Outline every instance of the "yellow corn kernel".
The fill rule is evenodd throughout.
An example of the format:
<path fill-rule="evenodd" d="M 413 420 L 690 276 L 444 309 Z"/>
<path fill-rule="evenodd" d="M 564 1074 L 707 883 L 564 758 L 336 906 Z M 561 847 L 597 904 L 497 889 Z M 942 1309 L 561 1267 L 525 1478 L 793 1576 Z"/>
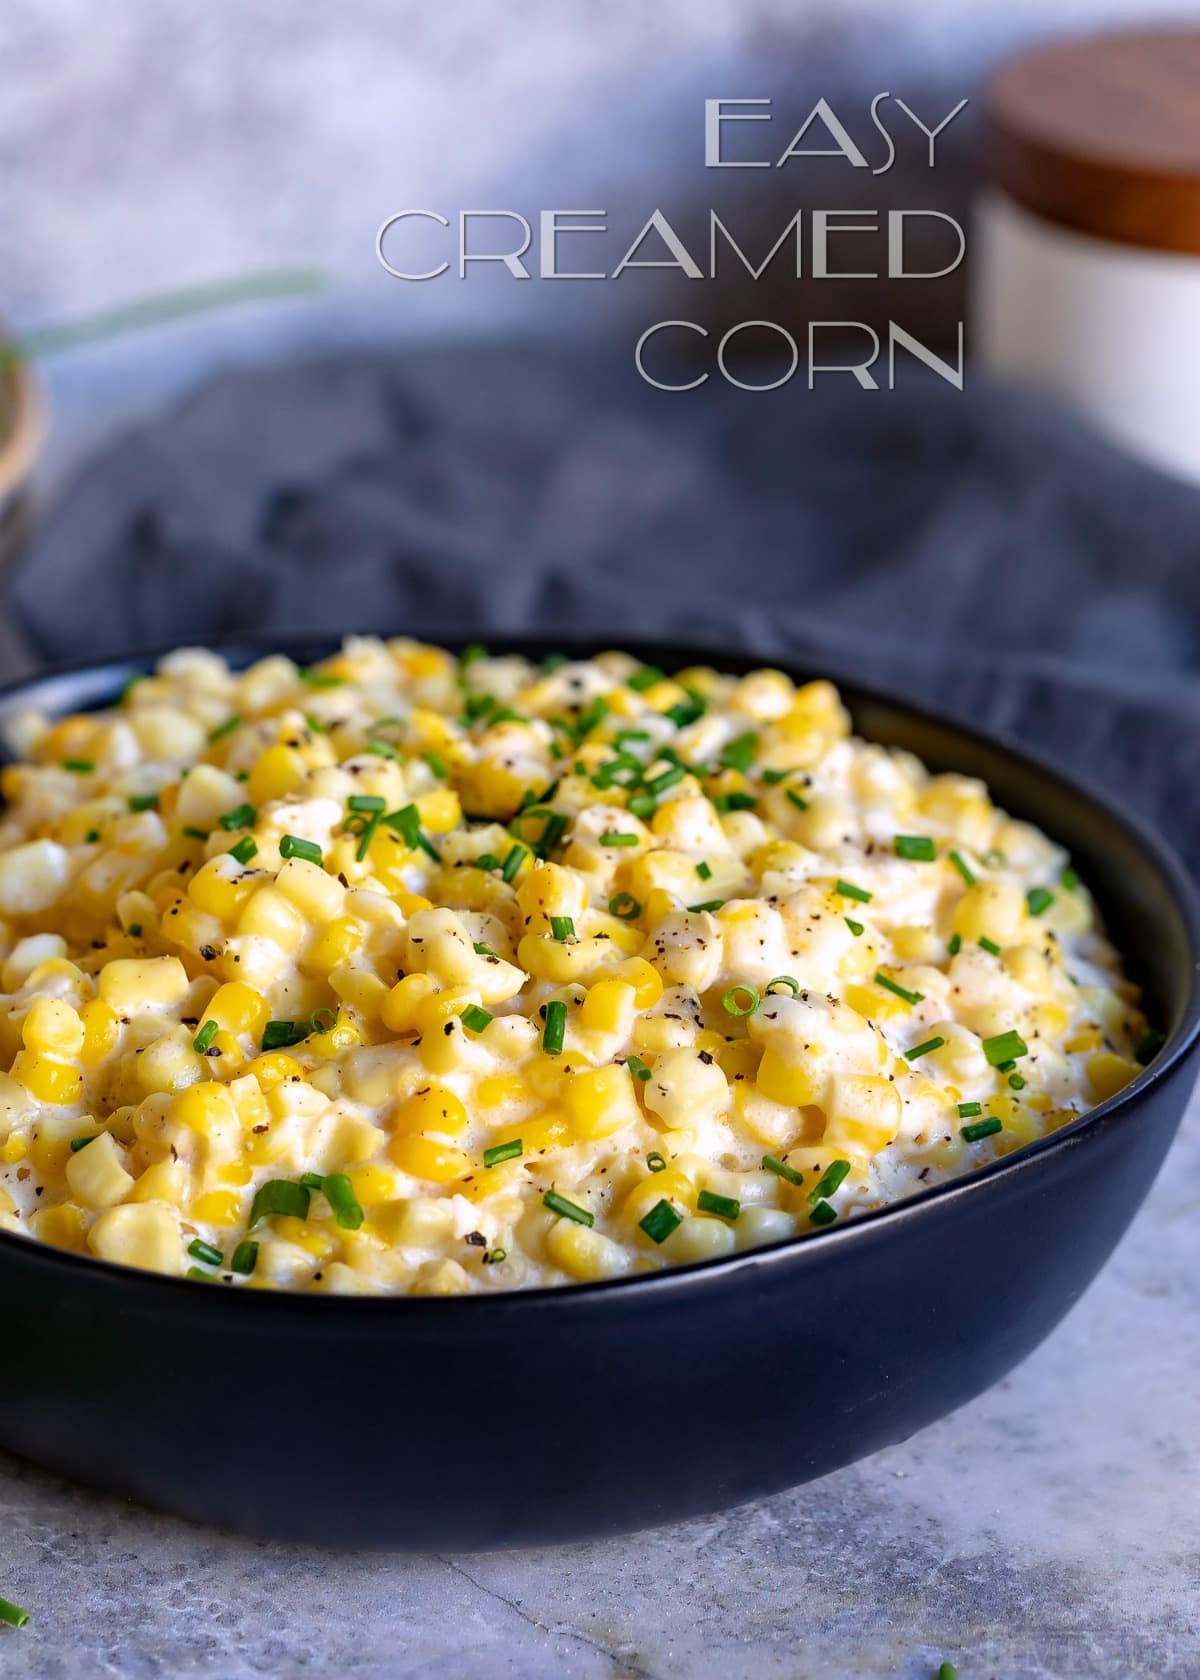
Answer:
<path fill-rule="evenodd" d="M 538 1117 L 511 1123 L 497 1130 L 491 1141 L 498 1144 L 520 1139 L 523 1143 L 526 1156 L 565 1146 L 570 1141 L 568 1125 L 565 1116 L 555 1111 L 550 1111 Z"/>
<path fill-rule="evenodd" d="M 626 980 L 602 979 L 590 986 L 580 1008 L 579 1021 L 583 1028 L 604 1033 L 624 1035 L 628 1033 L 636 1006 L 636 988 Z"/>
<path fill-rule="evenodd" d="M 369 1022 L 378 1021 L 384 1003 L 389 995 L 389 987 L 371 971 L 344 965 L 332 971 L 329 976 L 330 988 L 339 999 Z"/>
<path fill-rule="evenodd" d="M 941 943 L 930 928 L 909 925 L 896 928 L 891 935 L 893 948 L 898 959 L 902 961 L 927 963 L 936 961 L 941 951 Z"/>
<path fill-rule="evenodd" d="M 119 959 L 108 962 L 101 970 L 98 977 L 99 996 L 119 1016 L 131 1016 L 145 1010 L 171 1007 L 180 1004 L 187 992 L 190 984 L 186 970 L 177 957 L 162 957 L 145 959 Z"/>
<path fill-rule="evenodd" d="M 234 1127 L 240 1132 L 236 1106 L 226 1087 L 213 1080 L 190 1085 L 173 1099 L 169 1112 L 172 1120 L 202 1137 L 211 1138 L 227 1136 Z"/>
<path fill-rule="evenodd" d="M 384 1166 L 368 1163 L 350 1167 L 347 1174 L 356 1197 L 362 1207 L 366 1210 L 371 1210 L 395 1199 L 398 1194 L 398 1182 L 395 1174 Z"/>
<path fill-rule="evenodd" d="M 318 1259 L 323 1260 L 333 1253 L 336 1241 L 321 1225 L 289 1216 L 276 1216 L 273 1227 L 281 1238 L 301 1248 Z"/>
<path fill-rule="evenodd" d="M 799 1108 L 816 1102 L 820 1094 L 823 1081 L 809 1068 L 799 1063 L 787 1060 L 776 1045 L 768 1045 L 757 1071 L 755 1080 L 758 1091 L 774 1101 L 792 1107 Z"/>
<path fill-rule="evenodd" d="M 1035 1006 L 1032 1012 L 1035 1032 L 1038 1037 L 1052 1043 L 1061 1038 L 1069 1022 L 1069 1012 L 1063 1004 L 1056 1002 L 1043 1002 Z"/>
<path fill-rule="evenodd" d="M 635 1097 L 632 1078 L 625 1066 L 613 1064 L 605 1067 L 576 1071 L 567 1075 L 564 1084 L 564 1101 L 570 1126 L 576 1136 L 592 1140 L 608 1137 L 640 1119 L 640 1110 Z"/>
<path fill-rule="evenodd" d="M 876 1154 L 898 1136 L 902 1117 L 902 1100 L 896 1085 L 885 1078 L 871 1075 L 836 1074 L 831 1077 L 825 1105 L 827 1120 L 824 1142 L 852 1159 L 861 1161 Z"/>
<path fill-rule="evenodd" d="M 261 877 L 243 868 L 227 851 L 213 857 L 198 870 L 188 884 L 187 893 L 192 905 L 202 913 L 216 917 L 224 922 L 231 921 L 259 884 Z"/>
<path fill-rule="evenodd" d="M 157 1202 L 126 1203 L 100 1213 L 88 1232 L 88 1242 L 92 1252 L 101 1258 L 115 1263 L 178 1275 L 183 1271 L 183 1253 L 178 1215 L 174 1208 Z"/>
<path fill-rule="evenodd" d="M 148 1045 L 137 1058 L 137 1079 L 146 1093 L 179 1091 L 201 1079 L 207 1071 L 205 1059 L 193 1049 L 194 1029 L 180 1025 Z"/>
<path fill-rule="evenodd" d="M 215 1173 L 216 1180 L 222 1185 L 238 1188 L 243 1188 L 251 1182 L 254 1175 L 250 1168 L 242 1162 L 233 1162 L 220 1166 Z M 239 1107 L 238 1113 L 239 1121 L 243 1118 Z"/>
<path fill-rule="evenodd" d="M 416 804 L 422 827 L 432 834 L 451 832 L 459 823 L 462 816 L 462 809 L 457 795 L 453 789 L 443 786 L 418 797 Z"/>
<path fill-rule="evenodd" d="M 417 1134 L 407 1134 L 393 1140 L 389 1148 L 390 1157 L 400 1169 L 415 1177 L 438 1183 L 448 1183 L 471 1170 L 474 1164 L 470 1155 L 460 1149 Z"/>
<path fill-rule="evenodd" d="M 219 1028 L 235 1036 L 247 1034 L 258 1040 L 270 1016 L 268 1003 L 257 990 L 241 982 L 233 981 L 220 985 L 205 1009 L 200 1027 L 214 1021 Z"/>
<path fill-rule="evenodd" d="M 15 1164 L 25 1159 L 29 1151 L 28 1139 L 22 1134 L 12 1133 L 0 1148 L 0 1161 L 7 1165 Z"/>
<path fill-rule="evenodd" d="M 73 1197 L 85 1207 L 99 1212 L 124 1200 L 134 1186 L 134 1178 L 125 1168 L 113 1139 L 103 1132 L 85 1147 L 71 1154 L 66 1163 L 65 1176 Z"/>
<path fill-rule="evenodd" d="M 273 886 L 264 886 L 254 893 L 241 912 L 237 925 L 237 932 L 242 935 L 255 935 L 271 940 L 287 953 L 294 953 L 301 943 L 307 930 L 303 915 L 286 897 Z"/>
<path fill-rule="evenodd" d="M 65 1203 L 55 1207 L 39 1210 L 30 1216 L 27 1223 L 30 1234 L 37 1240 L 70 1252 L 88 1253 L 88 1245 L 83 1210 L 70 1203 Z"/>
<path fill-rule="evenodd" d="M 104 1059 L 116 1046 L 120 1033 L 120 1021 L 111 1007 L 99 998 L 94 998 L 84 1005 L 81 1015 L 84 1036 L 80 1059 L 85 1067 L 92 1067 Z"/>
<path fill-rule="evenodd" d="M 276 889 L 311 922 L 317 924 L 331 921 L 341 914 L 346 890 L 336 876 L 327 872 L 321 865 L 300 858 L 286 860 L 275 879 Z"/>
<path fill-rule="evenodd" d="M 60 998 L 43 996 L 35 999 L 25 1019 L 22 1029 L 22 1039 L 28 1049 L 54 1057 L 67 1058 L 77 1057 L 83 1047 L 85 1034 L 83 1023 L 74 1008 Z"/>
<path fill-rule="evenodd" d="M 591 1282 L 622 1276 L 630 1270 L 633 1258 L 629 1251 L 600 1232 L 566 1219 L 558 1219 L 545 1238 L 545 1248 L 550 1259 L 570 1276 L 580 1281 Z"/>
<path fill-rule="evenodd" d="M 636 1184 L 622 1202 L 621 1217 L 635 1225 L 662 1199 L 677 1203 L 688 1211 L 694 1206 L 696 1190 L 690 1179 L 674 1163 L 658 1173 L 650 1173 Z"/>
<path fill-rule="evenodd" d="M 966 890 L 955 909 L 952 928 L 965 940 L 976 941 L 985 937 L 1002 946 L 1014 944 L 1019 938 L 1026 911 L 1024 895 L 1016 885 L 998 880 L 982 880 Z"/>
<path fill-rule="evenodd" d="M 399 1105 L 393 1123 L 397 1135 L 429 1131 L 452 1137 L 461 1136 L 468 1129 L 469 1119 L 465 1105 L 453 1091 L 442 1085 L 431 1083 L 416 1090 Z"/>
<path fill-rule="evenodd" d="M 531 1095 L 528 1085 L 519 1073 L 499 1073 L 482 1078 L 475 1089 L 475 1104 L 482 1118 L 493 1120 L 493 1111 L 526 1104 Z"/>
<path fill-rule="evenodd" d="M 247 800 L 255 806 L 282 799 L 301 790 L 307 781 L 308 769 L 299 750 L 278 744 L 269 748 L 261 754 L 251 770 L 246 786 Z"/>
<path fill-rule="evenodd" d="M 129 1196 L 130 1202 L 139 1203 L 147 1202 L 166 1203 L 181 1209 L 188 1199 L 190 1178 L 188 1166 L 182 1161 L 163 1161 L 151 1164 L 140 1174 Z"/>
<path fill-rule="evenodd" d="M 222 1228 L 230 1228 L 241 1223 L 241 1199 L 232 1190 L 216 1190 L 207 1192 L 192 1201 L 189 1216 L 193 1221 Z"/>
<path fill-rule="evenodd" d="M 287 1080 L 303 1078 L 304 1071 L 299 1062 L 285 1052 L 273 1051 L 258 1056 L 250 1064 L 246 1071 L 247 1076 L 252 1077 L 264 1091 L 270 1090 Z"/>
<path fill-rule="evenodd" d="M 1103 1035 L 1098 1025 L 1089 1023 L 1076 1029 L 1072 1036 L 1065 1041 L 1062 1047 L 1067 1053 L 1083 1053 L 1099 1051 L 1103 1044 Z"/>
<path fill-rule="evenodd" d="M 1085 1070 L 1094 1100 L 1098 1103 L 1116 1094 L 1134 1079 L 1141 1070 L 1136 1062 L 1110 1052 L 1104 1052 L 1090 1057 Z"/>
<path fill-rule="evenodd" d="M 69 1064 L 29 1050 L 22 1050 L 15 1058 L 11 1070 L 13 1077 L 23 1084 L 33 1097 L 40 1102 L 50 1104 L 73 1104 L 79 1101 L 82 1091 L 82 1079 L 78 1070 Z"/>
<path fill-rule="evenodd" d="M 303 960 L 306 972 L 319 975 L 328 975 L 336 968 L 346 965 L 362 944 L 363 930 L 360 924 L 348 917 L 339 917 L 322 927 L 308 948 Z"/>
<path fill-rule="evenodd" d="M 595 969 L 608 962 L 611 956 L 611 942 L 594 937 L 585 937 L 570 941 L 557 940 L 552 935 L 526 934 L 519 941 L 517 961 L 528 973 L 556 985 L 565 985 L 586 979 Z"/>
<path fill-rule="evenodd" d="M 851 983 L 844 988 L 844 1000 L 849 1006 L 868 1019 L 880 1020 L 905 1018 L 911 1015 L 912 1006 L 885 988 L 872 984 Z M 902 978 L 898 983 L 905 984 Z"/>
<path fill-rule="evenodd" d="M 439 991 L 439 984 L 433 976 L 424 973 L 408 974 L 391 987 L 381 1007 L 381 1021 L 391 1032 L 402 1033 L 416 1030 L 420 1006 Z"/>

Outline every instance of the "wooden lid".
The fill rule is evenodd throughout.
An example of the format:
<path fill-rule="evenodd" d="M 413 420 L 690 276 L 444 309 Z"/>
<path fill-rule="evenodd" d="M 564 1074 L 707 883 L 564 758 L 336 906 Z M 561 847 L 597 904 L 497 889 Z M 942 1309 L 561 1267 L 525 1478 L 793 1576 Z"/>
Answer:
<path fill-rule="evenodd" d="M 1165 27 L 1056 41 L 1008 60 L 992 78 L 986 94 L 985 149 L 990 178 L 1026 209 L 1059 224 L 1102 239 L 1160 250 L 1200 254 L 1200 29 Z"/>

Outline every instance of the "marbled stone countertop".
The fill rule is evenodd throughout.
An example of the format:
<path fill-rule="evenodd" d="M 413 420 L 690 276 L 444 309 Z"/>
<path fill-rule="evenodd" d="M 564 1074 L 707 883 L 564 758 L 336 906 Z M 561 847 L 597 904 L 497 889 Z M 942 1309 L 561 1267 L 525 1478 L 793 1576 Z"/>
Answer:
<path fill-rule="evenodd" d="M 0 1674 L 7 1680 L 91 1680 L 95 1677 L 320 1680 L 798 1680 L 882 1676 L 922 1680 L 951 1658 L 963 1679 L 1194 1680 L 1200 1673 L 1200 1462 L 1196 1394 L 1200 1362 L 1200 1103 L 1195 1103 L 1153 1194 L 1102 1277 L 1047 1343 L 1006 1381 L 952 1417 L 844 1472 L 755 1506 L 626 1539 L 537 1552 L 415 1557 L 327 1552 L 244 1541 L 94 1496 L 0 1457 L 0 1591 L 34 1612 L 23 1633 L 0 1628 Z"/>

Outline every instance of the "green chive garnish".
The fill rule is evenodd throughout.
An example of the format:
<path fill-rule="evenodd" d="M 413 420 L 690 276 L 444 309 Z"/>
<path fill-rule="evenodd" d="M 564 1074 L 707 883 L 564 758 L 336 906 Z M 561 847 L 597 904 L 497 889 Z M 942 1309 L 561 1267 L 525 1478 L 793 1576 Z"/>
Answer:
<path fill-rule="evenodd" d="M 663 715 L 674 723 L 677 729 L 682 729 L 702 716 L 706 708 L 703 699 L 690 694 L 688 699 L 677 703 L 667 708 Z"/>
<path fill-rule="evenodd" d="M 209 744 L 215 743 L 235 730 L 241 721 L 239 716 L 233 714 L 210 731 L 208 735 Z"/>
<path fill-rule="evenodd" d="M 520 844 L 515 844 L 505 858 L 502 869 L 502 879 L 508 883 L 512 882 L 525 859 L 530 855 L 526 847 Z"/>
<path fill-rule="evenodd" d="M 244 803 L 226 812 L 218 818 L 218 826 L 227 831 L 232 831 L 253 826 L 256 818 L 256 808 L 248 803 Z"/>
<path fill-rule="evenodd" d="M 983 1107 L 979 1101 L 963 1102 L 957 1105 L 957 1112 L 960 1118 L 969 1118 L 980 1115 Z"/>
<path fill-rule="evenodd" d="M 356 1196 L 350 1178 L 342 1171 L 325 1176 L 322 1188 L 334 1214 L 335 1221 L 340 1229 L 357 1230 L 364 1222 L 364 1212 Z"/>
<path fill-rule="evenodd" d="M 982 1046 L 986 1059 L 991 1066 L 999 1068 L 1006 1063 L 1028 1054 L 1028 1047 L 1017 1031 L 1011 1029 L 1005 1032 L 982 1039 Z"/>
<path fill-rule="evenodd" d="M 686 772 L 680 765 L 672 765 L 668 769 L 649 779 L 645 783 L 645 790 L 656 797 L 676 785 L 684 779 Z"/>
<path fill-rule="evenodd" d="M 652 1150 L 647 1154 L 646 1161 L 648 1170 L 652 1173 L 657 1173 L 666 1169 L 667 1163 L 665 1156 L 659 1150 Z"/>
<path fill-rule="evenodd" d="M 523 1154 L 523 1142 L 520 1138 L 486 1148 L 483 1154 L 483 1164 L 486 1169 L 511 1159 L 520 1158 Z"/>
<path fill-rule="evenodd" d="M 853 919 L 847 916 L 844 919 L 846 925 L 851 932 L 853 936 L 858 937 L 862 935 L 864 931 L 864 924 Z"/>
<path fill-rule="evenodd" d="M 787 975 L 781 975 L 775 977 L 768 982 L 764 990 L 766 995 L 773 995 L 779 991 L 789 992 L 792 997 L 798 997 L 801 990 L 800 984 L 794 977 Z"/>
<path fill-rule="evenodd" d="M 1011 1089 L 1018 1090 L 1025 1088 L 1026 1081 L 1022 1075 L 1016 1072 L 1012 1072 L 1008 1077 L 1007 1083 Z"/>
<path fill-rule="evenodd" d="M 98 1133 L 77 1137 L 70 1140 L 70 1152 L 77 1153 L 93 1141 L 102 1134 Z"/>
<path fill-rule="evenodd" d="M 230 1264 L 231 1270 L 242 1275 L 250 1275 L 254 1272 L 257 1262 L 259 1247 L 258 1243 L 252 1240 L 247 1239 L 238 1243 L 233 1253 Z"/>
<path fill-rule="evenodd" d="M 197 1053 L 202 1055 L 206 1053 L 212 1044 L 218 1030 L 218 1021 L 210 1020 L 203 1024 L 193 1040 L 193 1048 Z"/>
<path fill-rule="evenodd" d="M 687 906 L 690 913 L 715 913 L 721 909 L 726 901 L 723 900 L 709 900 Z"/>
<path fill-rule="evenodd" d="M 713 1193 L 707 1190 L 701 1190 L 697 1197 L 697 1207 L 699 1211 L 710 1213 L 730 1221 L 736 1221 L 740 1214 L 741 1204 L 739 1200 Z"/>
<path fill-rule="evenodd" d="M 956 1667 L 953 1663 L 947 1662 L 943 1662 L 939 1667 L 936 1680 L 958 1680 L 958 1672 Z"/>
<path fill-rule="evenodd" d="M 832 1196 L 840 1186 L 851 1170 L 851 1163 L 844 1159 L 838 1159 L 831 1163 L 808 1194 L 807 1199 L 808 1205 L 813 1205 Z"/>
<path fill-rule="evenodd" d="M 211 1283 L 216 1281 L 211 1272 L 207 1271 L 201 1267 L 197 1266 L 188 1267 L 186 1277 L 193 1280 L 203 1281 L 207 1283 Z"/>
<path fill-rule="evenodd" d="M 642 693 L 664 680 L 664 673 L 657 668 L 650 666 L 643 666 L 629 676 L 626 680 L 626 686 L 635 692 Z"/>
<path fill-rule="evenodd" d="M 291 1180 L 276 1179 L 267 1181 L 256 1190 L 247 1227 L 251 1230 L 263 1218 L 274 1215 L 289 1216 L 303 1219 L 307 1217 L 310 1201 L 310 1190 L 303 1185 Z"/>
<path fill-rule="evenodd" d="M 630 797 L 628 801 L 628 808 L 631 813 L 640 820 L 646 821 L 653 817 L 656 807 L 656 800 L 653 794 L 647 793 L 638 793 Z"/>
<path fill-rule="evenodd" d="M 320 671 L 310 667 L 298 667 L 297 672 L 298 679 L 314 688 L 330 688 L 344 685 L 345 679 L 337 675 Z"/>
<path fill-rule="evenodd" d="M 606 847 L 623 847 L 634 846 L 638 844 L 638 838 L 636 834 L 619 832 L 607 832 L 599 837 L 600 845 Z"/>
<path fill-rule="evenodd" d="M 156 791 L 151 793 L 129 795 L 127 802 L 129 810 L 134 813 L 139 813 L 157 809 L 159 802 L 159 795 Z"/>
<path fill-rule="evenodd" d="M 553 1055 L 560 1054 L 563 1049 L 567 1016 L 566 1004 L 560 1000 L 553 1000 L 546 1005 L 545 1027 L 543 1033 L 542 1046 L 545 1053 Z"/>
<path fill-rule="evenodd" d="M 94 761 L 81 758 L 67 758 L 62 761 L 62 769 L 78 774 L 88 774 L 93 772 L 95 768 Z"/>
<path fill-rule="evenodd" d="M 424 761 L 434 776 L 441 780 L 447 779 L 449 772 L 448 767 L 444 759 L 437 752 L 430 751 L 423 755 Z"/>
<path fill-rule="evenodd" d="M 723 1007 L 728 1014 L 735 1017 L 749 1017 L 760 1007 L 761 998 L 757 989 L 747 984 L 737 984 L 726 991 L 722 1000 Z"/>
<path fill-rule="evenodd" d="M 229 853 L 239 864 L 246 866 L 257 854 L 258 848 L 253 836 L 246 835 L 229 849 Z"/>
<path fill-rule="evenodd" d="M 728 743 L 719 756 L 718 762 L 721 767 L 744 772 L 750 768 L 757 754 L 759 739 L 755 732 L 746 732 Z"/>
<path fill-rule="evenodd" d="M 805 811 L 809 808 L 807 800 L 794 789 L 790 788 L 785 790 L 785 797 L 795 808 L 801 811 Z"/>
<path fill-rule="evenodd" d="M 367 744 L 366 752 L 399 763 L 404 761 L 402 755 L 396 747 L 382 740 L 374 740 Z"/>
<path fill-rule="evenodd" d="M 0 1599 L 0 1621 L 15 1628 L 24 1628 L 30 1620 L 30 1613 L 21 1607 L 4 1599 Z"/>
<path fill-rule="evenodd" d="M 492 1014 L 477 1005 L 471 1004 L 461 1011 L 460 1017 L 465 1028 L 476 1034 L 482 1034 L 493 1019 Z"/>
<path fill-rule="evenodd" d="M 347 803 L 348 810 L 353 813 L 383 813 L 386 808 L 386 801 L 382 796 L 357 794 L 349 797 Z"/>
<path fill-rule="evenodd" d="M 543 1195 L 543 1204 L 551 1211 L 560 1216 L 589 1227 L 594 1226 L 594 1215 L 552 1190 Z"/>
<path fill-rule="evenodd" d="M 566 941 L 576 938 L 573 918 L 567 916 L 553 916 L 549 917 L 552 936 L 556 941 Z"/>
<path fill-rule="evenodd" d="M 856 901 L 865 903 L 871 901 L 873 894 L 839 878 L 835 883 L 835 892 L 840 895 Z"/>
<path fill-rule="evenodd" d="M 933 839 L 926 836 L 896 835 L 894 839 L 894 848 L 896 856 L 911 861 L 920 861 L 931 862 L 936 860 L 936 847 Z"/>
<path fill-rule="evenodd" d="M 128 925 L 126 932 L 129 937 L 136 939 L 141 937 L 143 930 L 142 924 L 135 922 Z"/>
<path fill-rule="evenodd" d="M 382 821 L 389 827 L 400 834 L 409 848 L 422 850 L 437 862 L 441 857 L 421 829 L 419 812 L 415 804 L 410 804 L 383 817 Z"/>
<path fill-rule="evenodd" d="M 485 852 L 474 859 L 474 867 L 484 871 L 492 871 L 500 868 L 500 859 L 493 853 Z"/>
<path fill-rule="evenodd" d="M 655 1244 L 661 1244 L 682 1224 L 683 1218 L 667 1199 L 660 1199 L 639 1222 L 639 1227 Z"/>
<path fill-rule="evenodd" d="M 268 1021 L 264 1028 L 261 1041 L 261 1047 L 264 1053 L 290 1047 L 298 1042 L 303 1035 L 296 1022 L 289 1020 Z"/>
<path fill-rule="evenodd" d="M 87 843 L 92 844 L 99 842 L 100 838 L 100 830 L 89 830 L 86 836 Z"/>
<path fill-rule="evenodd" d="M 282 837 L 279 844 L 280 855 L 285 859 L 298 859 L 322 866 L 324 861 L 321 847 L 315 843 L 289 833 Z"/>
<path fill-rule="evenodd" d="M 763 1169 L 772 1172 L 777 1176 L 794 1185 L 799 1186 L 803 1181 L 802 1174 L 781 1159 L 770 1155 L 764 1155 L 761 1165 Z"/>
<path fill-rule="evenodd" d="M 1026 902 L 1030 914 L 1034 916 L 1041 916 L 1054 900 L 1054 893 L 1041 885 L 1029 890 L 1026 895 Z"/>
<path fill-rule="evenodd" d="M 809 1215 L 810 1222 L 817 1226 L 823 1226 L 833 1223 L 838 1217 L 836 1209 L 827 1201 L 821 1200 L 813 1206 Z"/>
<path fill-rule="evenodd" d="M 948 855 L 949 859 L 968 887 L 976 884 L 976 876 L 960 853 L 956 850 L 951 850 Z"/>
<path fill-rule="evenodd" d="M 715 810 L 722 814 L 740 811 L 750 811 L 756 809 L 757 801 L 752 794 L 745 792 L 731 792 L 714 796 L 711 802 Z"/>
<path fill-rule="evenodd" d="M 199 1238 L 195 1238 L 188 1246 L 186 1252 L 194 1258 L 210 1266 L 216 1266 L 221 1264 L 224 1257 L 223 1252 Z"/>
<path fill-rule="evenodd" d="M 936 1036 L 921 1043 L 904 1053 L 906 1059 L 913 1062 L 930 1053 L 944 1046 L 945 1042 L 944 1037 Z"/>
<path fill-rule="evenodd" d="M 366 859 L 375 836 L 381 818 L 380 811 L 375 811 L 362 822 L 360 838 L 355 851 L 356 860 L 362 862 Z"/>
<path fill-rule="evenodd" d="M 1068 865 L 1061 870 L 1059 878 L 1060 883 L 1066 890 L 1074 892 L 1078 890 L 1080 883 L 1078 874 L 1072 866 Z"/>
<path fill-rule="evenodd" d="M 947 943 L 947 950 L 949 955 L 953 957 L 957 955 L 961 949 L 962 944 L 962 940 L 961 936 L 958 932 L 954 932 Z"/>
<path fill-rule="evenodd" d="M 707 862 L 703 861 L 695 866 L 697 876 L 702 880 L 706 881 L 710 879 L 712 874 L 711 868 Z"/>
<path fill-rule="evenodd" d="M 1166 1042 L 1164 1033 L 1152 1028 L 1147 1028 L 1140 1036 L 1134 1051 L 1135 1060 L 1143 1066 L 1149 1063 L 1158 1053 Z"/>
<path fill-rule="evenodd" d="M 640 902 L 630 893 L 619 893 L 610 899 L 608 905 L 609 913 L 621 920 L 630 921 L 640 916 L 642 909 Z"/>
<path fill-rule="evenodd" d="M 892 993 L 911 1005 L 915 1005 L 923 1000 L 924 994 L 906 989 L 881 971 L 877 971 L 874 976 L 875 983 Z"/>
<path fill-rule="evenodd" d="M 628 1055 L 625 1059 L 625 1065 L 634 1077 L 641 1082 L 647 1082 L 651 1076 L 651 1070 L 643 1060 L 635 1055 Z"/>
<path fill-rule="evenodd" d="M 323 1176 L 314 1172 L 308 1171 L 301 1174 L 299 1180 L 300 1184 L 313 1191 L 321 1191 L 324 1184 Z"/>
<path fill-rule="evenodd" d="M 988 1117 L 960 1128 L 960 1135 L 965 1141 L 972 1142 L 981 1140 L 1002 1130 L 1002 1123 L 998 1118 Z"/>
<path fill-rule="evenodd" d="M 183 825 L 181 832 L 183 836 L 189 838 L 201 841 L 206 841 L 209 837 L 209 831 L 193 825 Z"/>
<path fill-rule="evenodd" d="M 997 957 L 1001 955 L 1001 947 L 989 938 L 985 936 L 979 939 L 978 943 L 980 947 L 989 953 Z"/>

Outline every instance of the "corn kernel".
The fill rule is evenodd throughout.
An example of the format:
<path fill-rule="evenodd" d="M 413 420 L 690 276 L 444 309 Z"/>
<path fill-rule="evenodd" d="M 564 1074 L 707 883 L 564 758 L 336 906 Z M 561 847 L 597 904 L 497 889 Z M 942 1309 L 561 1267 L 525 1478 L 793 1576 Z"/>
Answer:
<path fill-rule="evenodd" d="M 448 1183 L 471 1170 L 473 1163 L 471 1156 L 462 1150 L 417 1134 L 406 1134 L 393 1140 L 389 1148 L 390 1155 L 395 1164 L 414 1177 L 438 1183 Z"/>
<path fill-rule="evenodd" d="M 88 1233 L 88 1243 L 93 1253 L 101 1258 L 115 1263 L 177 1275 L 183 1271 L 183 1256 L 178 1215 L 174 1208 L 155 1202 L 129 1203 L 108 1209 L 97 1217 Z"/>

